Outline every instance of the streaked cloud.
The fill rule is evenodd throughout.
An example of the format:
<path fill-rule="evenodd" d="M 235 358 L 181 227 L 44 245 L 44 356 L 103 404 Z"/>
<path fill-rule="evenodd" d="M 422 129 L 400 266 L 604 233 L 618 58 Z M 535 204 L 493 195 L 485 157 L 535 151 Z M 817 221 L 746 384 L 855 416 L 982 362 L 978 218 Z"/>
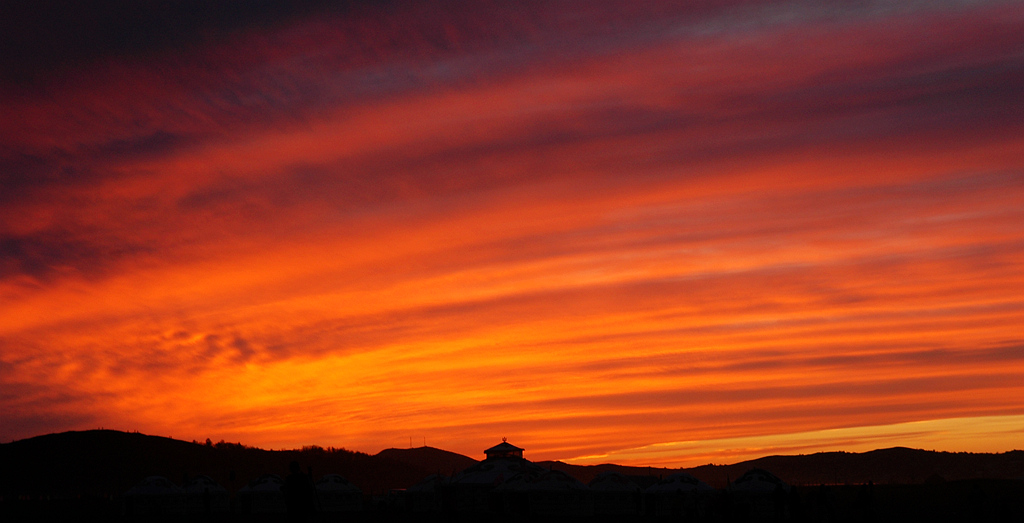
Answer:
<path fill-rule="evenodd" d="M 821 452 L 825 449 L 837 451 L 860 452 L 895 446 L 940 450 L 951 448 L 961 451 L 985 452 L 991 448 L 1009 448 L 1024 432 L 1024 419 L 1020 416 L 1000 416 L 934 420 L 878 426 L 845 428 L 777 435 L 766 438 L 734 438 L 718 440 L 662 443 L 635 449 L 627 449 L 610 454 L 581 457 L 570 461 L 581 464 L 620 463 L 654 464 L 668 466 L 694 466 L 709 463 L 706 459 L 722 459 L 730 463 L 772 455 Z M 679 456 L 687 456 L 686 461 L 679 461 Z M 665 461 L 658 460 L 660 455 Z"/>
<path fill-rule="evenodd" d="M 906 423 L 937 423 L 957 434 L 1021 415 L 1024 273 L 1023 56 L 1020 8 L 1005 2 L 708 2 L 690 5 L 546 4 L 522 11 L 494 1 L 452 12 L 396 3 L 392 11 L 357 2 L 347 11 L 311 4 L 268 25 L 226 13 L 229 33 L 184 20 L 173 38 L 117 51 L 99 43 L 57 83 L 53 64 L 39 62 L 30 81 L 3 84 L 11 96 L 0 152 L 0 376 L 4 384 L 2 439 L 97 425 L 196 439 L 209 437 L 277 448 L 315 443 L 374 451 L 416 437 L 472 456 L 502 434 L 528 447 L 535 458 L 607 456 L 654 464 L 733 459 L 749 448 L 811 450 L 900 440 L 941 443 L 943 431 L 905 428 Z M 991 451 L 1009 440 L 991 437 Z"/>

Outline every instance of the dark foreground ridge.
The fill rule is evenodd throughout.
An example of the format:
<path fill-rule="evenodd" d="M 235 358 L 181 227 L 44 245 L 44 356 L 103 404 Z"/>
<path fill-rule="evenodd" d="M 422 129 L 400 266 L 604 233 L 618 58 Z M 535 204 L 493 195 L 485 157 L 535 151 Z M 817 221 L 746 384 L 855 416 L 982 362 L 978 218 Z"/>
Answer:
<path fill-rule="evenodd" d="M 0 445 L 0 520 L 61 520 L 93 514 L 107 520 L 240 521 L 296 521 L 285 483 L 308 482 L 312 509 L 299 520 L 316 521 L 526 520 L 675 521 L 915 521 L 1024 520 L 1024 451 L 993 454 L 953 453 L 897 448 L 860 453 L 834 452 L 792 456 L 773 456 L 731 465 L 706 465 L 685 470 L 613 465 L 579 466 L 558 462 L 533 463 L 523 458 L 523 449 L 504 442 L 490 449 L 484 462 L 436 448 L 387 449 L 375 455 L 312 445 L 299 450 L 269 451 L 236 443 L 188 442 L 136 433 L 99 430 L 53 434 Z"/>

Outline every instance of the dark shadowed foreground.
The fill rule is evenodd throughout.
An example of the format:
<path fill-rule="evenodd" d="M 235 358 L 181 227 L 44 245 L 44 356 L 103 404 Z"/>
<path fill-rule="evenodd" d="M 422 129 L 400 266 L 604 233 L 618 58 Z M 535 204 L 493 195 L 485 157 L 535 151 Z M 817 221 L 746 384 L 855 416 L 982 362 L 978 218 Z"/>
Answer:
<path fill-rule="evenodd" d="M 684 470 L 599 465 L 583 467 L 557 462 L 534 463 L 524 458 L 522 449 L 504 441 L 488 450 L 483 461 L 434 448 L 389 449 L 376 455 L 313 446 L 293 451 L 269 451 L 223 442 L 192 443 L 134 433 L 87 431 L 50 435 L 0 445 L 0 517 L 4 521 L 69 521 L 92 517 L 107 521 L 398 521 L 894 521 L 1021 521 L 1024 516 L 1024 451 L 995 454 L 944 453 L 896 448 L 863 453 L 824 453 L 805 456 L 775 456 L 733 465 L 710 465 Z"/>

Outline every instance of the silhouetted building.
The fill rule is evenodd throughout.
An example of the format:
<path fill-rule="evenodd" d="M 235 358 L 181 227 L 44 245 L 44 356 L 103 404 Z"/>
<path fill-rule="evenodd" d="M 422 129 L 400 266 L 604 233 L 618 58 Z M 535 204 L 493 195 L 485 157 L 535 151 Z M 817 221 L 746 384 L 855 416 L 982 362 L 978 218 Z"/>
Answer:
<path fill-rule="evenodd" d="M 781 520 L 787 517 L 789 498 L 791 487 L 785 482 L 773 474 L 763 469 L 754 468 L 748 471 L 730 485 L 727 489 L 732 504 L 731 510 L 735 516 L 740 517 Z"/>
<path fill-rule="evenodd" d="M 319 508 L 322 512 L 350 512 L 362 510 L 363 493 L 360 489 L 338 474 L 327 474 L 316 482 L 316 492 Z"/>
<path fill-rule="evenodd" d="M 495 488 L 495 493 L 501 496 L 505 512 L 516 513 L 531 516 L 584 516 L 593 514 L 593 499 L 589 488 L 575 478 L 562 471 L 540 469 L 540 471 L 532 470 L 524 470 L 501 485 Z"/>
<path fill-rule="evenodd" d="M 406 503 L 406 508 L 413 512 L 438 512 L 446 508 L 445 503 L 446 495 L 450 490 L 451 478 L 438 474 L 433 474 L 405 491 Z"/>
<path fill-rule="evenodd" d="M 453 497 L 454 509 L 461 512 L 500 512 L 504 510 L 502 496 L 493 494 L 494 489 L 522 473 L 540 474 L 544 472 L 544 468 L 530 462 L 522 457 L 522 449 L 503 441 L 502 443 L 485 451 L 486 459 L 466 469 L 453 477 L 451 483 L 451 490 Z"/>
<path fill-rule="evenodd" d="M 709 509 L 715 491 L 712 487 L 688 473 L 680 472 L 671 475 L 646 489 L 648 511 L 651 515 L 682 517 L 689 519 L 702 519 Z"/>
<path fill-rule="evenodd" d="M 641 487 L 621 473 L 611 471 L 601 473 L 590 482 L 589 487 L 592 492 L 594 501 L 594 514 L 600 516 L 611 516 L 638 515 L 642 513 L 643 507 L 643 497 Z"/>
<path fill-rule="evenodd" d="M 185 509 L 187 513 L 196 514 L 226 513 L 230 511 L 230 496 L 227 489 L 208 476 L 200 475 L 190 480 L 184 487 L 185 495 Z"/>
<path fill-rule="evenodd" d="M 515 446 L 509 443 L 503 438 L 502 443 L 499 444 L 484 451 L 487 460 L 503 458 L 516 458 L 523 459 L 523 455 L 524 449 Z"/>
<path fill-rule="evenodd" d="M 770 494 L 780 489 L 788 493 L 791 488 L 788 484 L 773 474 L 763 469 L 753 468 L 742 475 L 729 486 L 729 490 L 734 493 Z"/>
<path fill-rule="evenodd" d="M 145 478 L 138 484 L 124 493 L 124 512 L 130 516 L 153 516 L 167 514 L 179 514 L 184 511 L 185 503 L 185 491 L 163 476 L 151 476 Z"/>
<path fill-rule="evenodd" d="M 287 513 L 287 507 L 282 489 L 284 482 L 277 474 L 265 474 L 238 490 L 238 497 L 242 513 L 249 514 L 280 513 Z"/>
<path fill-rule="evenodd" d="M 712 487 L 689 473 L 680 472 L 668 476 L 660 481 L 656 484 L 649 487 L 646 492 L 654 494 L 665 493 L 709 493 L 715 491 Z"/>

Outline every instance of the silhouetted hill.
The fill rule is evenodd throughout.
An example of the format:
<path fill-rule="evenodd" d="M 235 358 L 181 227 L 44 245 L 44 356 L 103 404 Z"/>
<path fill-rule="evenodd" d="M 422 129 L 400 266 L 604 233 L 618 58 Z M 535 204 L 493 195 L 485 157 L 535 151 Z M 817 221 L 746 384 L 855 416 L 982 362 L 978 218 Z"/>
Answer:
<path fill-rule="evenodd" d="M 224 442 L 208 445 L 181 441 L 168 438 L 107 430 L 94 430 L 46 435 L 0 445 L 0 495 L 12 494 L 70 496 L 82 495 L 95 496 L 119 495 L 149 475 L 165 476 L 180 485 L 189 477 L 206 474 L 233 492 L 262 475 L 272 473 L 286 476 L 290 461 L 297 460 L 304 469 L 312 467 L 315 478 L 330 473 L 342 474 L 367 494 L 378 494 L 394 488 L 405 488 L 436 472 L 437 457 L 428 458 L 425 464 L 418 464 L 415 459 L 393 460 L 387 455 L 372 456 L 343 449 L 329 449 L 313 446 L 300 450 L 270 451 Z"/>
<path fill-rule="evenodd" d="M 400 449 L 392 448 L 381 451 L 375 456 L 393 462 L 406 464 L 421 469 L 429 470 L 444 475 L 452 475 L 477 463 L 478 461 L 460 454 L 431 447 L 418 447 L 420 448 Z"/>
<path fill-rule="evenodd" d="M 715 487 L 721 488 L 752 468 L 765 468 L 792 485 L 843 484 L 862 484 L 871 481 L 877 484 L 914 484 L 939 480 L 948 481 L 981 478 L 992 479 L 1018 479 L 1024 477 L 1024 451 L 1013 451 L 995 454 L 983 453 L 955 453 L 930 451 L 898 447 L 861 453 L 831 452 L 790 456 L 771 456 L 729 465 L 707 465 L 685 469 L 631 467 L 608 464 L 589 466 L 579 466 L 558 462 L 542 462 L 543 466 L 563 471 L 586 483 L 602 472 L 615 471 L 632 477 L 640 484 L 644 477 L 664 477 L 680 470 L 687 472 Z"/>
<path fill-rule="evenodd" d="M 627 466 L 612 464 L 604 464 L 589 466 L 574 465 L 558 461 L 546 461 L 537 463 L 544 467 L 562 471 L 568 473 L 582 482 L 588 484 L 598 475 L 605 472 L 617 472 L 629 477 L 640 486 L 645 488 L 658 482 L 660 478 L 682 470 L 665 468 Z"/>
<path fill-rule="evenodd" d="M 33 493 L 45 492 L 61 496 L 83 493 L 93 495 L 114 494 L 122 492 L 148 475 L 164 475 L 180 483 L 183 473 L 189 471 L 193 474 L 210 473 L 207 469 L 219 461 L 215 455 L 216 449 L 167 438 L 106 430 L 95 430 L 47 435 L 0 445 L 0 491 Z M 239 462 L 260 461 L 250 454 L 240 458 Z M 227 477 L 218 477 L 217 480 L 226 483 Z"/>
<path fill-rule="evenodd" d="M 796 484 L 847 483 L 856 484 L 869 482 L 888 484 L 914 484 L 932 480 L 956 480 L 982 478 L 993 479 L 1015 479 L 1024 476 L 1024 451 L 1014 451 L 998 454 L 937 452 L 899 447 L 859 453 L 831 452 L 794 456 L 771 456 L 720 468 L 716 481 L 721 481 L 721 471 L 726 470 L 734 479 L 748 468 L 758 467 L 773 471 L 780 478 L 793 477 Z M 696 477 L 710 471 L 705 467 L 694 468 L 692 472 Z"/>
<path fill-rule="evenodd" d="M 296 459 L 303 468 L 312 467 L 315 478 L 331 472 L 343 475 L 367 494 L 380 494 L 414 485 L 432 473 L 450 474 L 477 463 L 472 458 L 435 448 L 387 449 L 373 456 L 364 453 L 310 446 L 301 450 L 269 451 L 233 443 L 192 443 L 161 437 L 105 430 L 97 430 L 47 435 L 0 445 L 0 496 L 108 496 L 121 494 L 147 476 L 162 475 L 181 485 L 187 477 L 203 474 L 209 476 L 233 492 L 267 472 L 286 476 L 289 462 Z M 793 456 L 771 456 L 730 465 L 707 465 L 684 470 L 718 488 L 754 467 L 765 468 L 793 485 L 806 485 L 846 483 L 907 484 L 976 478 L 1011 479 L 1024 477 L 1024 451 L 995 454 L 950 453 L 898 448 L 859 453 L 832 452 Z M 557 462 L 539 462 L 541 466 L 562 470 L 588 484 L 600 472 L 616 471 L 634 478 L 643 487 L 680 469 L 620 466 L 612 464 L 580 466 Z"/>

